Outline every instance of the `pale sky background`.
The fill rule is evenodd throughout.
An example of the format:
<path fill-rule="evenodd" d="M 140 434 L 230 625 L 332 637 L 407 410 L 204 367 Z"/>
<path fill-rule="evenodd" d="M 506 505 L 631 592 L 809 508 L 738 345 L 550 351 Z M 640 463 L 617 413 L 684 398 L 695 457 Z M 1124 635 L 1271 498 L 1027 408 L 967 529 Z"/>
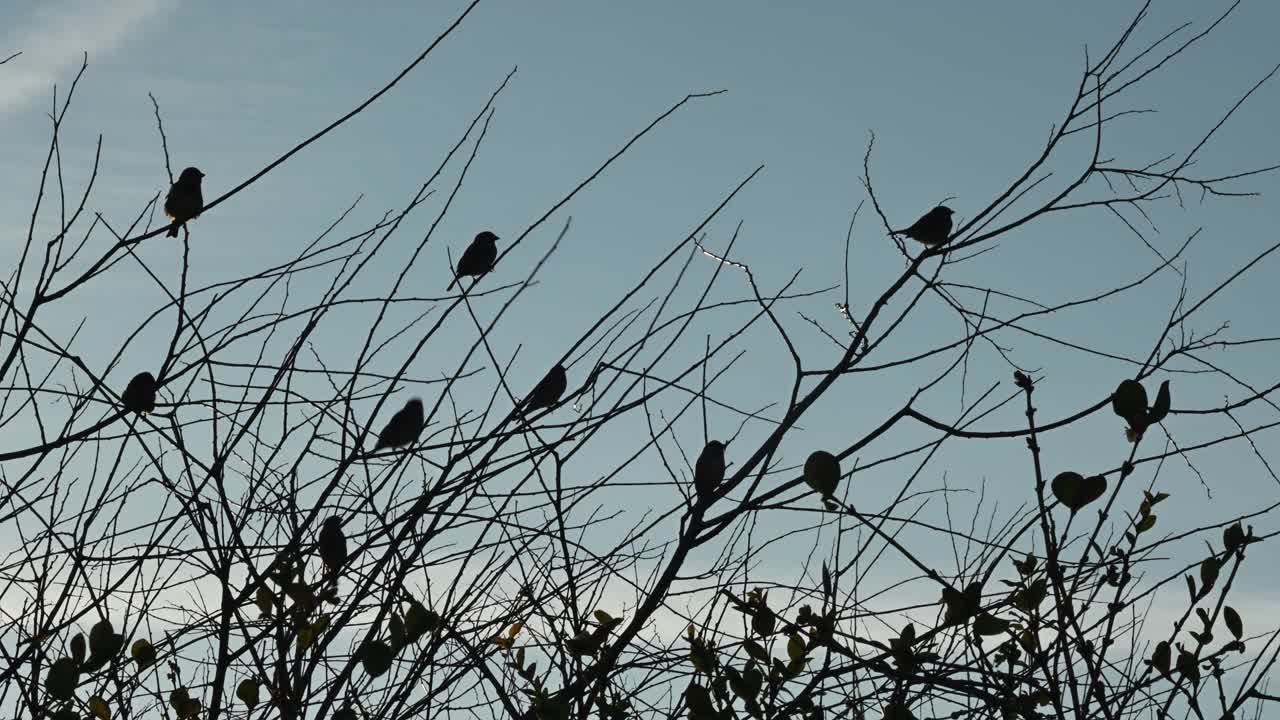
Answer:
<path fill-rule="evenodd" d="M 688 105 L 505 261 L 522 272 L 546 250 L 567 214 L 574 227 L 527 301 L 494 335 L 507 354 L 527 339 L 515 376 L 533 381 L 593 319 L 759 163 L 767 169 L 711 228 L 710 243 L 721 248 L 739 218 L 746 223 L 734 257 L 750 264 L 766 289 L 774 289 L 799 266 L 807 290 L 840 283 L 844 230 L 863 193 L 859 180 L 869 130 L 878 134 L 873 169 L 881 202 L 893 221 L 905 225 L 945 196 L 965 220 L 1026 166 L 1069 104 L 1088 45 L 1096 54 L 1112 42 L 1138 3 L 921 2 L 599 2 L 486 0 L 429 61 L 371 109 L 193 225 L 194 284 L 224 279 L 291 257 L 359 194 L 366 196 L 349 230 L 405 202 L 512 66 L 519 66 L 466 185 L 413 277 L 419 294 L 439 293 L 447 282 L 446 247 L 456 255 L 479 228 L 512 238 L 643 126 L 686 93 L 725 88 L 728 94 Z M 396 73 L 454 18 L 464 3 L 179 2 L 168 0 L 11 2 L 5 2 L 0 54 L 25 53 L 0 68 L 0 228 L 9 254 L 19 249 L 47 142 L 52 84 L 67 88 L 86 50 L 90 65 L 64 131 L 64 153 L 74 187 L 82 183 L 98 132 L 104 135 L 102 166 L 91 207 L 123 226 L 167 182 L 147 92 L 161 104 L 175 169 L 196 164 L 206 173 L 205 197 L 220 195 L 301 139 L 350 109 Z M 1186 149 L 1280 59 L 1274 40 L 1280 4 L 1251 0 L 1213 35 L 1117 109 L 1155 106 L 1160 112 L 1119 123 L 1102 152 L 1134 166 Z M 1115 220 L 1094 211 L 1033 223 L 947 277 L 1055 302 L 1118 284 L 1150 266 L 1153 255 Z M 1241 186 L 1263 197 L 1163 203 L 1154 212 L 1162 252 L 1204 227 L 1189 255 L 1189 296 L 1195 301 L 1276 238 L 1272 218 L 1280 177 L 1263 175 Z M 1216 521 L 1276 501 L 1280 488 L 1242 442 L 1195 456 L 1213 502 L 1184 462 L 1167 462 L 1158 488 L 1174 494 L 1159 513 L 1163 531 Z M 808 417 L 787 458 L 799 463 L 812 447 L 842 448 L 893 410 L 930 373 L 920 370 L 849 379 Z M 1058 419 L 1105 396 L 1133 368 L 1008 332 L 1000 338 L 1021 364 L 1046 375 L 1036 396 L 1042 421 Z M 1035 326 L 1110 352 L 1145 357 L 1176 296 L 1178 279 L 1169 273 L 1131 297 Z M 1033 498 L 1023 440 L 950 444 L 922 480 L 921 488 L 985 483 L 1003 512 Z M 78 346 L 87 359 L 100 347 L 106 359 L 161 295 L 124 264 L 88 289 L 67 322 L 89 318 Z M 1202 152 L 1198 170 L 1212 176 L 1280 162 L 1274 131 L 1280 112 L 1280 86 L 1266 85 Z M 1205 333 L 1229 319 L 1231 339 L 1278 335 L 1274 257 L 1214 301 L 1194 326 Z M 1044 440 L 1047 468 L 1101 471 L 1117 465 L 1127 450 L 1118 420 L 1108 411 Z M 868 206 L 855 229 L 852 306 L 862 313 L 902 266 Z M 789 383 L 771 392 L 756 377 L 787 372 L 790 362 L 770 331 L 753 334 L 754 353 L 725 382 L 749 406 L 784 400 Z M 828 342 L 807 327 L 797 309 L 840 333 L 834 294 L 789 307 L 787 320 L 810 358 L 835 357 Z M 1187 20 L 1202 26 L 1228 5 L 1219 1 L 1160 0 L 1141 37 L 1144 42 Z M 958 330 L 934 300 L 880 358 L 893 359 Z M 1264 345 L 1215 354 L 1215 362 L 1262 386 L 1276 382 L 1275 351 Z M 1175 376 L 1174 406 L 1204 408 L 1243 394 L 1222 380 Z M 1254 563 L 1234 603 L 1248 618 L 1277 592 L 1276 578 Z M 1230 422 L 1173 417 L 1168 427 L 1184 446 L 1231 431 Z M 988 351 L 970 363 L 970 393 L 1009 379 L 1011 370 Z M 929 396 L 919 408 L 943 420 L 954 416 L 960 397 L 951 391 Z M 143 251 L 155 267 L 175 268 L 172 246 L 157 238 Z M 1014 406 L 979 424 L 984 430 L 1018 426 L 1022 415 Z M 886 444 L 905 448 L 930 437 L 915 426 L 895 433 Z M 857 483 L 899 483 L 909 469 L 897 465 Z M 399 242 L 416 242 L 438 204 L 431 206 Z M 1245 426 L 1276 419 L 1260 408 L 1239 414 Z M 1134 510 L 1149 467 L 1127 493 L 1124 508 Z M 741 278 L 727 277 L 725 295 L 742 295 Z M 1275 431 L 1255 437 L 1264 454 L 1274 445 Z M 461 321 L 449 329 L 464 343 L 473 331 Z M 697 288 L 713 268 L 696 260 Z M 709 325 L 686 340 L 696 352 Z M 417 373 L 436 377 L 450 365 Z M 122 387 L 132 369 L 113 375 Z"/>

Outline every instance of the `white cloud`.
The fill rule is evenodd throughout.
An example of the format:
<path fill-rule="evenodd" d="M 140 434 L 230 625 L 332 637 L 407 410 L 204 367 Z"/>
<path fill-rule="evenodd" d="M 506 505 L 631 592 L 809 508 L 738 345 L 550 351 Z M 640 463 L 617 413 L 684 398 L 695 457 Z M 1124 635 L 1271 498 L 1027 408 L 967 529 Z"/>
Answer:
<path fill-rule="evenodd" d="M 15 111 L 40 95 L 48 93 L 55 82 L 70 83 L 70 74 L 77 69 L 85 52 L 92 58 L 118 48 L 149 20 L 173 6 L 175 0 L 114 0 L 108 3 L 97 0 L 65 0 L 59 3 L 33 4 L 29 16 L 15 23 L 0 41 L 0 58 L 21 50 L 21 55 L 0 67 L 0 115 Z"/>

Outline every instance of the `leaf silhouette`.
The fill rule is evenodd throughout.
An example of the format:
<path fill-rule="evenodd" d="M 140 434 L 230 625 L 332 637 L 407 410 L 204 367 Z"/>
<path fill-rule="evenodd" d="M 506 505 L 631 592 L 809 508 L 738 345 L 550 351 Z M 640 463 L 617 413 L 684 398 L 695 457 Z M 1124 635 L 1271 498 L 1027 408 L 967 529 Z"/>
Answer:
<path fill-rule="evenodd" d="M 157 658 L 156 651 L 149 641 L 145 639 L 138 639 L 132 645 L 130 649 L 130 654 L 132 658 L 137 664 L 140 669 L 144 669 L 155 663 Z"/>
<path fill-rule="evenodd" d="M 1223 610 L 1224 620 L 1229 630 L 1236 640 L 1241 640 L 1243 633 L 1242 621 L 1236 610 L 1230 606 L 1225 606 Z"/>
<path fill-rule="evenodd" d="M 1101 476 L 1094 476 L 1086 478 L 1075 472 L 1067 471 L 1058 474 L 1051 483 L 1053 494 L 1060 502 L 1074 513 L 1101 497 L 1105 492 L 1107 483 L 1105 478 Z"/>
<path fill-rule="evenodd" d="M 78 663 L 72 658 L 61 658 L 51 664 L 46 674 L 45 687 L 51 696 L 59 700 L 71 700 L 79 681 Z"/>
<path fill-rule="evenodd" d="M 112 714 L 110 708 L 104 699 L 99 696 L 95 695 L 88 698 L 87 705 L 92 715 L 100 720 L 111 720 Z"/>
<path fill-rule="evenodd" d="M 259 684 L 254 678 L 246 678 L 239 683 L 236 690 L 236 695 L 251 711 L 259 704 L 260 700 Z"/>
<path fill-rule="evenodd" d="M 1167 380 L 1161 383 L 1156 399 L 1154 403 L 1147 414 L 1145 421 L 1148 426 L 1159 423 L 1165 419 L 1169 412 L 1171 407 L 1171 399 L 1169 381 Z"/>
<path fill-rule="evenodd" d="M 838 459 L 831 453 L 820 450 L 809 455 L 804 466 L 804 480 L 810 487 L 824 498 L 829 498 L 834 494 L 837 488 L 841 473 Z"/>
<path fill-rule="evenodd" d="M 1151 660 L 1152 667 L 1163 675 L 1168 675 L 1171 663 L 1171 649 L 1168 641 L 1161 641 L 1157 645 L 1153 653 Z"/>
<path fill-rule="evenodd" d="M 362 665 L 366 673 L 373 677 L 377 677 L 387 672 L 391 668 L 394 656 L 390 648 L 385 642 L 378 640 L 369 640 L 362 646 L 360 655 Z"/>
<path fill-rule="evenodd" d="M 1118 416 L 1126 420 L 1130 427 L 1140 432 L 1145 428 L 1144 424 L 1148 405 L 1148 398 L 1144 387 L 1137 380 L 1127 379 L 1119 384 L 1112 396 L 1112 404 L 1113 412 Z"/>

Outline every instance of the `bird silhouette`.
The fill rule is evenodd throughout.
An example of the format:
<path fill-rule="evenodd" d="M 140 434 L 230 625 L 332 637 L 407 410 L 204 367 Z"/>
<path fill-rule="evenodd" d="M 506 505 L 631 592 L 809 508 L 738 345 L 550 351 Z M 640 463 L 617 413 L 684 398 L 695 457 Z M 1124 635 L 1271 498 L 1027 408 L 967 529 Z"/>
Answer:
<path fill-rule="evenodd" d="M 538 409 L 554 407 L 567 388 L 567 377 L 565 368 L 558 363 L 542 378 L 525 399 L 524 406 L 526 411 L 531 412 Z"/>
<path fill-rule="evenodd" d="M 403 408 L 395 413 L 379 434 L 374 451 L 386 448 L 395 448 L 414 443 L 420 434 L 425 420 L 423 404 L 420 398 L 413 398 L 405 403 Z"/>
<path fill-rule="evenodd" d="M 488 230 L 478 233 L 459 259 L 455 273 L 455 277 L 446 290 L 450 290 L 464 277 L 478 277 L 488 273 L 492 270 L 497 257 L 496 241 L 500 238 Z"/>
<path fill-rule="evenodd" d="M 697 460 L 695 465 L 694 482 L 695 490 L 699 498 L 708 497 L 724 479 L 726 465 L 725 460 L 725 443 L 713 440 L 708 442 Z"/>
<path fill-rule="evenodd" d="M 349 558 L 347 546 L 347 540 L 343 532 L 341 518 L 334 516 L 325 520 L 319 533 L 317 542 L 318 552 L 329 573 L 336 575 L 346 563 Z"/>
<path fill-rule="evenodd" d="M 183 170 L 178 179 L 171 187 L 165 199 L 164 210 L 165 214 L 174 221 L 166 235 L 177 238 L 180 226 L 184 226 L 186 222 L 199 216 L 203 209 L 203 201 L 201 187 L 201 181 L 205 174 L 193 166 Z"/>
<path fill-rule="evenodd" d="M 138 414 L 145 414 L 153 412 L 155 408 L 157 391 L 154 376 L 149 372 L 140 372 L 131 379 L 121 397 L 122 403 L 126 411 Z"/>
<path fill-rule="evenodd" d="M 892 231 L 892 235 L 904 235 L 928 246 L 936 246 L 941 245 L 949 239 L 952 228 L 952 210 L 944 206 L 937 206 L 924 215 L 909 227 L 901 230 Z"/>

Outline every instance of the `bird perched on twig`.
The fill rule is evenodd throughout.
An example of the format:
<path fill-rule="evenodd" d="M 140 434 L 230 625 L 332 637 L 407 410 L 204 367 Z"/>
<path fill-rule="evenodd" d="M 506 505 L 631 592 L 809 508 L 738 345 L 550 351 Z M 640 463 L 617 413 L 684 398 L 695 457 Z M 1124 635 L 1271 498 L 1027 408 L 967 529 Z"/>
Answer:
<path fill-rule="evenodd" d="M 924 215 L 908 228 L 892 231 L 892 235 L 903 235 L 929 246 L 936 246 L 944 244 L 949 238 L 952 228 L 952 210 L 944 206 L 937 206 Z"/>
<path fill-rule="evenodd" d="M 403 408 L 395 413 L 379 434 L 377 442 L 374 448 L 375 452 L 384 448 L 395 448 L 410 444 L 417 440 L 425 421 L 423 404 L 420 398 L 413 398 L 405 403 Z"/>
<path fill-rule="evenodd" d="M 199 216 L 203 209 L 201 182 L 204 174 L 195 167 L 188 167 L 183 170 L 178 179 L 171 187 L 165 199 L 164 213 L 174 221 L 166 235 L 177 238 L 180 226 L 184 226 L 186 222 Z"/>
<path fill-rule="evenodd" d="M 317 542 L 318 552 L 329 574 L 336 575 L 346 563 L 349 558 L 347 546 L 347 540 L 343 531 L 341 518 L 334 516 L 325 520 L 319 533 Z"/>
<path fill-rule="evenodd" d="M 459 260 L 456 268 L 455 277 L 446 290 L 450 290 L 464 277 L 478 277 L 488 273 L 493 269 L 497 256 L 496 242 L 499 238 L 493 233 L 486 230 L 477 234 Z"/>
<path fill-rule="evenodd" d="M 155 377 L 149 372 L 140 372 L 131 379 L 121 397 L 122 403 L 126 411 L 138 414 L 148 414 L 155 410 L 157 392 Z"/>
<path fill-rule="evenodd" d="M 555 406 L 567 388 L 567 379 L 566 370 L 561 364 L 557 364 L 542 378 L 525 399 L 524 408 L 527 413 L 543 408 L 550 408 Z"/>
<path fill-rule="evenodd" d="M 726 468 L 725 455 L 725 443 L 717 440 L 710 440 L 695 463 L 694 484 L 695 490 L 698 498 L 707 498 L 723 480 Z"/>

